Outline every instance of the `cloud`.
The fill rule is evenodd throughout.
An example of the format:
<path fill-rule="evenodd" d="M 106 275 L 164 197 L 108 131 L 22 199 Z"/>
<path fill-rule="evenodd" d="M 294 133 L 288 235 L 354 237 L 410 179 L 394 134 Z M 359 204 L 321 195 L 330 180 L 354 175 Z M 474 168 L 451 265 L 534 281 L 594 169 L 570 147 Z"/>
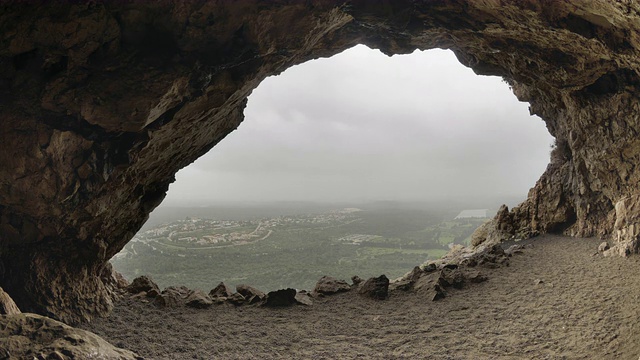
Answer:
<path fill-rule="evenodd" d="M 330 58 L 311 61 L 294 67 L 277 76 L 266 79 L 249 98 L 243 124 L 209 153 L 178 174 L 176 183 L 172 183 L 167 200 L 173 202 L 189 200 L 242 201 L 426 200 L 436 197 L 444 197 L 525 195 L 547 166 L 551 139 L 541 119 L 529 116 L 527 104 L 518 102 L 505 83 L 495 77 L 478 76 L 460 64 L 450 51 L 435 50 L 391 57 L 361 45 Z"/>

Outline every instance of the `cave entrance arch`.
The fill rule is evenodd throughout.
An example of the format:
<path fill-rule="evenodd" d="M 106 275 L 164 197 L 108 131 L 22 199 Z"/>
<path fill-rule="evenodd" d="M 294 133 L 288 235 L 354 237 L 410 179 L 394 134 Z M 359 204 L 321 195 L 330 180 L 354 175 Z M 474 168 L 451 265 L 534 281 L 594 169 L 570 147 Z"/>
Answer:
<path fill-rule="evenodd" d="M 264 2 L 212 2 L 70 3 L 6 4 L 0 16 L 0 106 L 0 165 L 0 284 L 22 308 L 73 322 L 109 312 L 113 284 L 107 261 L 124 247 L 163 198 L 176 172 L 207 152 L 242 122 L 246 99 L 264 78 L 311 59 L 333 55 L 362 42 L 389 54 L 404 54 L 419 49 L 445 48 L 453 50 L 461 63 L 478 73 L 507 77 L 518 99 L 531 103 L 531 111 L 543 118 L 562 151 L 547 168 L 525 202 L 511 212 L 514 228 L 527 234 L 561 231 L 567 235 L 614 237 L 616 253 L 638 252 L 640 213 L 638 189 L 640 148 L 637 144 L 640 83 L 640 65 L 637 12 L 628 2 L 605 1 L 391 1 L 373 2 L 367 1 Z"/>
<path fill-rule="evenodd" d="M 285 238 L 285 232 L 279 228 L 262 244 L 240 245 L 232 252 L 228 246 L 235 243 L 214 234 L 221 233 L 216 224 L 199 223 L 191 226 L 209 226 L 210 235 L 190 228 L 173 235 L 170 243 L 149 228 L 163 222 L 208 217 L 220 220 L 241 220 L 280 215 L 301 215 L 295 212 L 320 212 L 341 207 L 371 207 L 371 202 L 390 201 L 399 202 L 413 222 L 418 211 L 425 217 L 422 229 L 414 222 L 397 232 L 424 231 L 442 213 L 477 208 L 491 208 L 495 212 L 502 203 L 519 204 L 549 163 L 550 136 L 541 119 L 529 115 L 527 104 L 518 102 L 506 83 L 497 77 L 479 76 L 459 63 L 452 52 L 438 49 L 390 57 L 361 45 L 328 58 L 306 62 L 262 82 L 249 98 L 243 124 L 207 154 L 178 173 L 163 204 L 151 214 L 150 222 L 112 262 L 128 278 L 149 274 L 163 287 L 177 285 L 207 289 L 213 282 L 224 281 L 231 285 L 246 283 L 268 291 L 284 287 L 311 289 L 319 274 L 348 277 L 355 274 L 366 277 L 376 275 L 366 260 L 367 269 L 359 272 L 355 261 L 332 264 L 314 260 L 314 270 L 304 264 L 304 259 L 331 259 L 330 250 L 340 245 L 346 257 L 353 249 L 338 242 L 334 244 L 315 232 L 297 234 L 298 240 Z M 444 253 L 446 246 L 430 239 L 422 245 L 431 249 L 417 256 L 418 247 L 405 249 L 408 261 L 402 261 L 400 256 L 375 256 L 399 263 L 379 270 L 392 278 L 398 277 L 414 266 Z M 228 231 L 227 237 L 238 229 L 248 233 L 253 230 L 238 223 L 238 227 Z M 323 242 L 321 247 L 309 245 L 308 241 Z M 397 213 L 388 214 L 392 227 Z M 311 206 L 294 202 L 321 202 Z M 377 248 L 389 253 L 397 248 Z M 247 266 L 261 261 L 265 263 L 258 267 Z M 176 229 L 186 224 L 181 222 L 173 224 Z M 286 249 L 307 248 L 307 252 Z M 225 205 L 230 213 L 224 217 Z"/>

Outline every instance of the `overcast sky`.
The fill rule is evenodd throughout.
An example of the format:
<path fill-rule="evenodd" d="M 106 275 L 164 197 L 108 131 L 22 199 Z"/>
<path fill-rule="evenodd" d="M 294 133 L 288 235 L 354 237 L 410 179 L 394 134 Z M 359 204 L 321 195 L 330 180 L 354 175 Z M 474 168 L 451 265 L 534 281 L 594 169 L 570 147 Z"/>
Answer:
<path fill-rule="evenodd" d="M 178 173 L 165 202 L 169 205 L 185 202 L 270 201 L 332 201 L 423 200 L 471 197 L 524 197 L 547 166 L 552 139 L 540 118 L 529 116 L 528 103 L 520 103 L 500 78 L 474 75 L 473 71 L 461 65 L 450 51 L 437 50 L 387 57 L 378 51 L 359 46 L 327 59 L 314 60 L 289 69 L 280 75 L 268 78 L 250 96 L 243 123 L 205 156 Z"/>

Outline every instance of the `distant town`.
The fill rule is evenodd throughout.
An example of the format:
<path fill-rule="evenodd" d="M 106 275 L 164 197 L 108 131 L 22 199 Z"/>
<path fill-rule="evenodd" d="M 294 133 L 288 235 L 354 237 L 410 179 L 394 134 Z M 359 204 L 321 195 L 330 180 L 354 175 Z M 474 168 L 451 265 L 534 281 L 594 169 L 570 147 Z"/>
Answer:
<path fill-rule="evenodd" d="M 115 258 L 123 257 L 130 253 L 135 252 L 135 243 L 141 243 L 149 245 L 153 243 L 172 244 L 182 248 L 207 249 L 246 245 L 267 239 L 275 229 L 293 226 L 300 226 L 311 225 L 315 227 L 323 225 L 332 226 L 339 224 L 347 224 L 358 220 L 359 218 L 353 215 L 363 210 L 356 208 L 345 208 L 320 214 L 285 216 L 267 219 L 238 221 L 234 220 L 214 220 L 189 217 L 136 234 L 130 243 L 131 246 L 125 247 Z M 364 241 L 379 237 L 375 235 L 367 235 L 355 234 L 340 239 L 340 241 L 356 245 Z M 153 250 L 163 252 L 152 245 Z"/>

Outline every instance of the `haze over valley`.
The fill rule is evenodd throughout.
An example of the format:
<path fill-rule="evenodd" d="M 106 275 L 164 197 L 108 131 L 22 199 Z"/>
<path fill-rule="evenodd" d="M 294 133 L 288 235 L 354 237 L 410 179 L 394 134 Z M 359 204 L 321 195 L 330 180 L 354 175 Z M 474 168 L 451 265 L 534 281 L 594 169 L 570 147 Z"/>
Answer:
<path fill-rule="evenodd" d="M 308 289 L 324 274 L 341 277 L 386 275 L 392 278 L 404 274 L 414 266 L 442 256 L 453 243 L 466 244 L 471 234 L 485 219 L 453 219 L 464 209 L 492 209 L 486 216 L 493 216 L 500 204 L 518 205 L 548 163 L 551 138 L 540 119 L 529 116 L 526 104 L 518 102 L 507 85 L 497 77 L 479 77 L 459 63 L 451 52 L 438 50 L 389 57 L 361 45 L 328 59 L 315 60 L 295 67 L 278 76 L 266 79 L 250 96 L 244 123 L 210 152 L 177 174 L 165 201 L 155 210 L 140 232 L 113 261 L 115 267 L 129 278 L 149 273 L 161 286 L 182 285 L 206 289 L 220 282 L 253 284 L 266 290 L 289 287 Z"/>

